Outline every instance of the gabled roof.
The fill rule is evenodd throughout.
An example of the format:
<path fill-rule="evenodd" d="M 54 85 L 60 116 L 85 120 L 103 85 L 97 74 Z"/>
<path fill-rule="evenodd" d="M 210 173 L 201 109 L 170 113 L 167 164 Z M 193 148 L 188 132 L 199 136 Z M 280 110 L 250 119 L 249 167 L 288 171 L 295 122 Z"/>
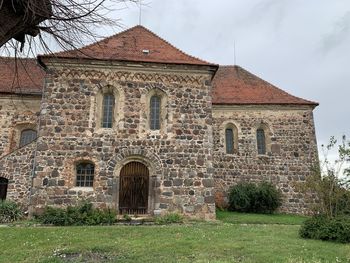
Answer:
<path fill-rule="evenodd" d="M 189 55 L 178 49 L 149 30 L 142 26 L 138 25 L 127 30 L 107 38 L 103 40 L 81 48 L 77 50 L 66 51 L 57 53 L 50 55 L 45 55 L 39 56 L 39 60 L 42 58 L 49 57 L 79 59 L 116 60 L 121 61 L 150 62 L 157 63 L 191 64 L 192 65 L 215 65 Z"/>
<path fill-rule="evenodd" d="M 44 77 L 45 73 L 42 68 L 38 66 L 36 59 L 26 58 L 20 58 L 0 57 L 0 93 L 25 94 L 40 94 L 42 90 Z"/>
<path fill-rule="evenodd" d="M 213 84 L 213 104 L 225 104 L 229 105 L 240 104 L 274 104 L 297 105 L 310 105 L 317 106 L 318 103 L 293 96 L 265 81 L 244 69 L 238 66 L 220 66 L 214 77 L 212 84 Z"/>

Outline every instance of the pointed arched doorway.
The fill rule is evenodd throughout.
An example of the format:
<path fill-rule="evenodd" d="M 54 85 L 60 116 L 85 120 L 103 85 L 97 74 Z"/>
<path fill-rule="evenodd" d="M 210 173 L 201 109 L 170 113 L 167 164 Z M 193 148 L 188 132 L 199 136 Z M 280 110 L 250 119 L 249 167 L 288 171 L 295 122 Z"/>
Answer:
<path fill-rule="evenodd" d="M 3 177 L 0 177 L 0 200 L 5 200 L 7 195 L 8 181 L 9 180 Z"/>
<path fill-rule="evenodd" d="M 134 161 L 128 163 L 121 169 L 120 174 L 119 200 L 119 213 L 124 214 L 147 214 L 149 191 L 149 169 L 143 163 Z"/>

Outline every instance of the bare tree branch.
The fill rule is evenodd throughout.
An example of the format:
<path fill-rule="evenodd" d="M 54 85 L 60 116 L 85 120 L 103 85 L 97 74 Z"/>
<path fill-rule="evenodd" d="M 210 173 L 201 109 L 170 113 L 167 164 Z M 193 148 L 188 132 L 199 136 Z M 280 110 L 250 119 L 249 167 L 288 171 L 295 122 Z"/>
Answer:
<path fill-rule="evenodd" d="M 39 50 L 45 53 L 51 53 L 52 45 L 57 46 L 64 50 L 74 49 L 83 45 L 87 42 L 95 41 L 101 37 L 97 33 L 96 29 L 102 26 L 107 26 L 120 27 L 120 23 L 118 19 L 112 18 L 108 18 L 107 14 L 112 11 L 120 8 L 121 4 L 124 8 L 130 3 L 139 3 L 139 0 L 37 0 L 0 0 L 0 48 L 7 49 L 11 52 L 25 50 L 27 54 L 31 54 L 36 55 Z M 13 39 L 22 43 L 19 47 L 14 43 Z M 27 43 L 26 51 L 24 44 Z"/>

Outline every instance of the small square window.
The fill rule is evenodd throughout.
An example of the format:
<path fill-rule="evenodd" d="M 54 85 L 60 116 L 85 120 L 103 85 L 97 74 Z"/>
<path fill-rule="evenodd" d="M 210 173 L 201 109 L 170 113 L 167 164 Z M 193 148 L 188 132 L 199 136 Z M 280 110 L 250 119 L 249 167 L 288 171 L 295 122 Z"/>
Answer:
<path fill-rule="evenodd" d="M 81 187 L 91 187 L 93 186 L 94 174 L 94 165 L 90 163 L 81 163 L 76 166 L 76 186 Z"/>

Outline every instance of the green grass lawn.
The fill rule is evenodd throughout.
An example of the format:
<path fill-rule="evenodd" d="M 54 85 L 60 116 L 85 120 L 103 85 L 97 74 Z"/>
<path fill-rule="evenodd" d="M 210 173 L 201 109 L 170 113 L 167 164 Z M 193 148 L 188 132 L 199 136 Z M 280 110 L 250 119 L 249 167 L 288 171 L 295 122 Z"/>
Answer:
<path fill-rule="evenodd" d="M 217 219 L 224 222 L 236 224 L 272 224 L 295 225 L 301 225 L 308 217 L 296 215 L 278 214 L 258 214 L 246 213 L 230 212 L 217 210 Z"/>
<path fill-rule="evenodd" d="M 260 262 L 350 262 L 350 245 L 302 239 L 298 237 L 299 224 L 304 219 L 303 217 L 280 215 L 259 215 L 218 212 L 218 223 L 190 223 L 182 225 L 152 226 L 110 226 L 88 227 L 0 227 L 0 262 L 80 262 L 122 262 Z"/>

